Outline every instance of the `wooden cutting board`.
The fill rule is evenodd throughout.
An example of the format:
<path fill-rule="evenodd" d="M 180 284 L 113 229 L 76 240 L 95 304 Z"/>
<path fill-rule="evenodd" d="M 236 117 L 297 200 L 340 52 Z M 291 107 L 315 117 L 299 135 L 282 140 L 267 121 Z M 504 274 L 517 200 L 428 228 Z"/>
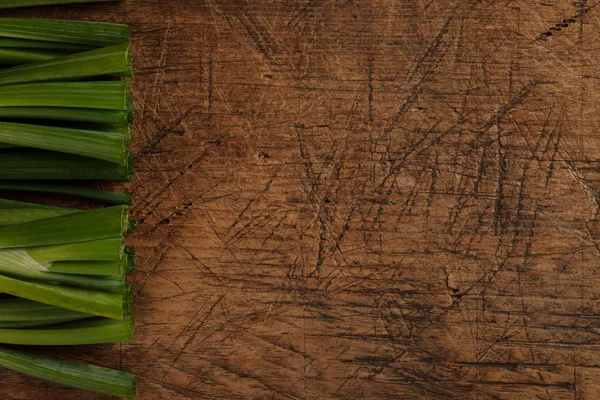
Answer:
<path fill-rule="evenodd" d="M 600 62 L 600 7 L 596 1 L 378 0 L 243 1 L 239 0 L 130 0 L 123 3 L 10 11 L 2 15 L 74 18 L 132 24 L 137 77 L 131 83 L 137 111 L 135 180 L 124 186 L 133 194 L 138 231 L 129 241 L 139 249 L 139 267 L 131 279 L 136 291 L 137 338 L 133 344 L 40 350 L 44 353 L 126 370 L 139 374 L 139 399 L 600 399 L 600 227 L 598 216 L 600 205 Z M 2 371 L 1 399 L 105 399 Z"/>

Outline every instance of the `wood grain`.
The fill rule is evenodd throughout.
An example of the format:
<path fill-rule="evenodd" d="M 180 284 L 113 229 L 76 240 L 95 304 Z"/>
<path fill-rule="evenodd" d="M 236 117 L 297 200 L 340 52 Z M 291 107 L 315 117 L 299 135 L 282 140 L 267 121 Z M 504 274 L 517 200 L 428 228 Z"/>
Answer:
<path fill-rule="evenodd" d="M 131 371 L 139 375 L 139 399 L 596 399 L 600 397 L 600 225 L 599 118 L 600 102 L 600 7 L 596 1 L 546 0 L 312 0 L 308 1 L 206 0 L 132 0 L 124 3 L 18 11 L 5 14 L 89 19 L 132 24 L 137 76 L 132 84 L 137 110 L 135 180 L 126 187 L 134 194 L 138 231 L 130 240 L 139 249 L 139 268 L 131 279 L 136 291 L 137 340 L 132 344 L 68 350 L 67 357 Z M 1 399 L 104 399 L 2 371 Z"/>

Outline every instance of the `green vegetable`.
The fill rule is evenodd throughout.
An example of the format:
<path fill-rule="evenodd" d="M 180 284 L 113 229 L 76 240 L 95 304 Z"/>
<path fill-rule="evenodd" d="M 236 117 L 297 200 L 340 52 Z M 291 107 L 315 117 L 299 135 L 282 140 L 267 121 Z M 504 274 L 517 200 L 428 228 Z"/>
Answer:
<path fill-rule="evenodd" d="M 0 329 L 17 329 L 28 328 L 41 327 L 69 322 L 76 321 L 80 320 L 85 318 L 63 318 L 61 319 L 57 319 L 51 322 L 42 320 L 18 321 L 11 322 L 13 321 L 4 322 L 0 321 Z"/>
<path fill-rule="evenodd" d="M 134 398 L 136 390 L 136 379 L 134 375 L 127 373 L 110 369 L 97 367 L 29 354 L 7 348 L 3 346 L 0 349 L 0 366 L 21 373 L 37 378 L 80 389 L 123 398 Z"/>
<path fill-rule="evenodd" d="M 32 247 L 26 248 L 28 255 L 41 264 L 46 264 L 58 261 L 119 261 L 126 256 L 124 240 L 121 236 L 114 237 L 116 238 L 62 244 L 56 245 Z"/>
<path fill-rule="evenodd" d="M 123 25 L 61 20 L 16 18 L 0 18 L 0 191 L 51 193 L 82 197 L 118 205 L 89 211 L 0 199 L 0 293 L 11 298 L 0 299 L 0 344 L 54 346 L 125 342 L 133 340 L 134 320 L 129 314 L 132 306 L 132 287 L 125 283 L 126 274 L 135 268 L 135 251 L 125 245 L 125 235 L 133 230 L 134 222 L 127 211 L 132 198 L 126 193 L 117 193 L 60 183 L 66 180 L 103 179 L 126 180 L 133 175 L 133 158 L 127 147 L 133 142 L 131 126 L 134 118 L 134 107 L 127 82 L 114 79 L 132 76 L 129 27 Z M 126 398 L 135 398 L 136 376 L 127 373 L 38 356 L 0 346 L 0 366 L 32 376 L 73 387 Z M 0 0 L 0 9 L 4 8 L 114 0 Z"/>
<path fill-rule="evenodd" d="M 124 257 L 122 260 L 112 261 L 63 261 L 55 262 L 47 266 L 47 271 L 53 273 L 73 274 L 82 275 L 111 276 L 116 276 L 121 277 L 132 268 L 128 257 Z"/>
<path fill-rule="evenodd" d="M 95 46 L 77 44 L 54 42 L 16 38 L 4 37 L 0 37 L 0 47 L 8 48 L 31 49 L 44 49 L 77 50 L 81 51 L 84 50 L 92 50 Z"/>
<path fill-rule="evenodd" d="M 123 165 L 126 163 L 127 149 L 127 138 L 122 134 L 117 133 L 56 127 L 8 122 L 0 122 L 0 142 L 15 145 L 74 154 L 107 161 Z"/>
<path fill-rule="evenodd" d="M 22 329 L 0 329 L 0 343 L 7 344 L 30 345 L 79 345 L 109 343 L 128 342 L 133 340 L 134 326 L 134 322 L 133 318 L 128 316 L 121 320 L 102 319 L 78 321 L 36 328 Z"/>
<path fill-rule="evenodd" d="M 28 280 L 62 284 L 111 292 L 121 292 L 125 284 L 123 275 L 119 276 L 98 276 L 78 274 L 65 274 L 57 272 L 48 272 L 47 266 L 38 262 L 29 256 L 26 249 L 6 249 L 0 251 L 0 274 L 24 279 Z"/>
<path fill-rule="evenodd" d="M 0 143 L 0 150 L 12 149 L 16 149 L 21 148 L 21 146 L 17 146 L 13 145 L 5 144 Z"/>
<path fill-rule="evenodd" d="M 93 315 L 103 316 L 114 319 L 122 319 L 124 314 L 126 314 L 131 306 L 131 292 L 129 287 L 125 286 L 121 293 L 97 291 L 61 285 L 56 285 L 43 282 L 29 281 L 0 275 L 0 286 L 3 292 L 19 297 L 63 308 Z"/>
<path fill-rule="evenodd" d="M 61 216 L 16 225 L 0 227 L 0 248 L 15 248 L 64 244 L 120 237 L 123 233 L 132 231 L 133 221 L 129 219 L 127 206 L 117 206 L 94 210 L 78 212 Z"/>
<path fill-rule="evenodd" d="M 42 62 L 28 64 L 0 70 L 0 85 L 8 85 L 24 83 L 66 80 L 70 79 L 74 80 L 108 75 L 128 77 L 132 77 L 132 63 L 129 44 L 128 43 L 92 50 L 56 58 Z"/>
<path fill-rule="evenodd" d="M 129 124 L 130 115 L 128 111 L 78 108 L 40 107 L 0 107 L 0 119 L 23 119 L 46 120 L 67 121 L 82 122 L 100 124 L 123 126 Z"/>
<path fill-rule="evenodd" d="M 130 272 L 135 267 L 135 254 L 125 247 L 123 238 L 109 239 L 51 246 L 30 247 L 25 249 L 28 256 L 44 267 L 36 269 L 49 272 L 82 275 L 115 276 L 120 277 L 122 284 L 122 278 L 126 272 Z"/>
<path fill-rule="evenodd" d="M 0 328 L 19 328 L 50 325 L 70 321 L 85 319 L 93 316 L 91 315 L 45 304 L 25 299 L 17 298 L 0 300 Z"/>
<path fill-rule="evenodd" d="M 0 47 L 0 64 L 13 65 L 18 65 L 46 61 L 55 58 L 67 55 L 71 53 L 64 50 L 48 49 L 26 49 L 4 48 Z"/>
<path fill-rule="evenodd" d="M 20 151 L 0 152 L 0 180 L 92 180 L 129 180 L 133 174 L 133 163 L 129 153 L 126 159 L 126 165 L 120 165 L 115 163 L 68 154 L 43 151 L 19 150 Z"/>
<path fill-rule="evenodd" d="M 75 212 L 74 211 L 57 209 L 0 209 L 0 227 L 19 224 L 63 215 Z"/>
<path fill-rule="evenodd" d="M 0 107 L 56 107 L 102 109 L 127 111 L 129 104 L 129 84 L 125 81 L 108 81 L 104 82 L 74 82 L 52 83 L 34 83 L 10 85 L 1 88 Z"/>
<path fill-rule="evenodd" d="M 64 185 L 42 182 L 26 182 L 0 181 L 0 190 L 8 190 L 45 193 L 57 193 L 78 196 L 102 201 L 113 204 L 126 205 L 131 205 L 131 199 L 130 194 L 113 192 L 74 186 Z M 0 225 L 3 221 L 2 216 L 0 218 Z"/>
<path fill-rule="evenodd" d="M 14 200 L 2 199 L 0 197 L 0 209 L 40 209 L 69 210 L 69 208 L 56 207 L 33 203 L 23 202 Z M 70 210 L 78 211 L 79 210 L 71 209 Z"/>
<path fill-rule="evenodd" d="M 125 43 L 129 43 L 130 28 L 126 25 L 65 20 L 21 18 L 0 18 L 0 37 L 25 39 L 48 42 L 68 43 L 82 45 L 97 47 L 102 47 Z M 24 0 L 3 0 L 2 5 L 7 7 L 12 3 L 11 8 L 16 4 L 24 4 Z"/>

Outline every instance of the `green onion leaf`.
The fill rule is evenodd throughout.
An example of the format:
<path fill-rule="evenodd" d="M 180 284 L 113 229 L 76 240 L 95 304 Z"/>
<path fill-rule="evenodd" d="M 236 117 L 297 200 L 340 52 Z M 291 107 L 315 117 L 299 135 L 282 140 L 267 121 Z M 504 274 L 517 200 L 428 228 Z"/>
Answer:
<path fill-rule="evenodd" d="M 75 212 L 77 210 L 59 209 L 46 209 L 42 208 L 40 209 L 0 209 L 0 227 L 24 223 L 68 214 Z"/>
<path fill-rule="evenodd" d="M 0 190 L 9 190 L 30 192 L 51 193 L 56 193 L 77 196 L 102 201 L 113 204 L 122 205 L 131 205 L 131 199 L 130 194 L 113 192 L 95 189 L 57 184 L 42 182 L 38 182 L 30 181 L 26 182 L 0 181 Z M 0 224 L 4 223 L 1 217 L 0 218 Z"/>
<path fill-rule="evenodd" d="M 75 44 L 55 42 L 50 42 L 46 41 L 14 38 L 0 37 L 0 47 L 10 48 L 29 49 L 47 49 L 70 50 L 77 50 L 81 51 L 86 50 L 90 50 L 94 48 L 94 46 L 90 46 Z"/>
<path fill-rule="evenodd" d="M 78 212 L 57 217 L 10 226 L 0 227 L 0 248 L 15 248 L 52 245 L 80 242 L 120 237 L 123 233 L 132 231 L 132 222 L 129 218 L 126 206 L 116 206 L 95 210 Z"/>
<path fill-rule="evenodd" d="M 23 202 L 14 200 L 0 199 L 0 209 L 45 209 L 64 210 L 68 210 L 79 211 L 73 209 L 57 207 L 49 206 L 40 204 Z"/>
<path fill-rule="evenodd" d="M 127 155 L 126 166 L 101 160 L 61 153 L 44 151 L 20 150 L 8 152 L 0 152 L 0 180 L 7 180 L 129 180 L 133 174 L 133 162 L 130 154 Z"/>
<path fill-rule="evenodd" d="M 97 47 L 109 46 L 129 42 L 130 28 L 126 25 L 65 20 L 21 18 L 0 18 L 0 37 L 18 38 L 36 40 L 50 42 L 55 42 L 87 45 Z M 2 5 L 7 5 L 11 3 L 24 3 L 23 0 L 3 0 Z"/>
<path fill-rule="evenodd" d="M 124 239 L 120 237 L 110 239 L 98 240 L 47 246 L 29 247 L 26 249 L 29 256 L 39 263 L 44 265 L 59 261 L 119 261 L 126 257 Z"/>
<path fill-rule="evenodd" d="M 0 343 L 20 345 L 81 345 L 107 343 L 129 342 L 133 340 L 134 328 L 134 321 L 132 317 L 128 316 L 121 320 L 102 319 L 71 322 L 43 327 L 24 329 L 0 329 Z"/>
<path fill-rule="evenodd" d="M 6 122 L 0 122 L 0 142 L 15 145 L 62 152 L 94 158 L 124 165 L 126 161 L 127 149 L 127 139 L 124 135 L 116 133 L 86 130 Z"/>
<path fill-rule="evenodd" d="M 79 312 L 20 298 L 12 298 L 0 300 L 0 328 L 11 328 L 41 326 L 54 324 L 64 322 L 84 319 L 92 317 L 91 315 Z"/>
<path fill-rule="evenodd" d="M 83 108 L 36 107 L 0 107 L 0 119 L 27 119 L 44 120 L 67 121 L 124 126 L 129 124 L 130 114 L 126 111 Z M 131 139 L 127 138 L 128 142 Z"/>
<path fill-rule="evenodd" d="M 108 75 L 128 77 L 132 77 L 132 63 L 129 44 L 121 44 L 112 46 L 69 55 L 42 62 L 23 65 L 0 70 L 0 85 L 9 85 L 23 83 L 80 79 Z"/>
<path fill-rule="evenodd" d="M 125 286 L 121 293 L 112 293 L 85 289 L 61 285 L 56 285 L 42 282 L 30 281 L 0 275 L 0 286 L 3 292 L 15 296 L 31 300 L 88 314 L 102 316 L 114 319 L 122 319 L 124 314 L 128 312 L 131 306 L 131 292 L 129 286 Z"/>
<path fill-rule="evenodd" d="M 120 292 L 125 285 L 124 276 L 99 276 L 75 274 L 64 274 L 56 272 L 50 273 L 45 265 L 38 262 L 29 256 L 26 249 L 5 249 L 0 251 L 0 274 L 31 280 L 68 285 L 111 292 Z"/>
<path fill-rule="evenodd" d="M 0 107 L 57 107 L 103 109 L 128 111 L 130 101 L 129 90 L 129 84 L 125 81 L 108 81 L 104 82 L 73 82 L 51 83 L 36 83 L 9 85 L 1 88 Z"/>
<path fill-rule="evenodd" d="M 29 376 L 71 387 L 123 398 L 134 398 L 136 390 L 136 377 L 131 374 L 115 370 L 76 363 L 25 353 L 7 348 L 3 346 L 0 349 L 0 366 Z"/>
<path fill-rule="evenodd" d="M 36 320 L 22 321 L 10 321 L 4 322 L 0 321 L 0 329 L 19 329 L 26 328 L 41 327 L 58 324 L 85 319 L 90 317 L 84 318 L 67 318 L 57 319 L 53 321 Z"/>
<path fill-rule="evenodd" d="M 85 275 L 108 276 L 116 276 L 121 277 L 130 270 L 129 257 L 125 257 L 121 260 L 111 261 L 62 261 L 54 262 L 46 267 L 47 271 L 53 273 Z"/>
<path fill-rule="evenodd" d="M 63 50 L 47 49 L 26 49 L 4 48 L 0 48 L 0 64 L 11 65 L 19 65 L 50 60 L 59 57 L 71 54 L 73 52 L 67 52 Z"/>

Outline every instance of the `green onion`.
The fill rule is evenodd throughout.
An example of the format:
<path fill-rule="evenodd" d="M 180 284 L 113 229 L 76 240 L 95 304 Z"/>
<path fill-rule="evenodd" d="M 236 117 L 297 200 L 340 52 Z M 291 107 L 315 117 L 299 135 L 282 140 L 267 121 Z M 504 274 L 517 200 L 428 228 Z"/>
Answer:
<path fill-rule="evenodd" d="M 72 209 L 57 207 L 49 206 L 40 204 L 23 202 L 14 200 L 0 199 L 0 209 L 45 209 L 64 210 L 68 210 L 79 211 Z"/>
<path fill-rule="evenodd" d="M 45 209 L 0 209 L 0 227 L 24 223 L 68 214 L 75 212 L 71 210 L 51 209 Z"/>
<path fill-rule="evenodd" d="M 127 25 L 65 20 L 21 18 L 0 18 L 0 37 L 18 38 L 36 40 L 50 42 L 54 42 L 89 45 L 89 46 L 102 47 L 129 42 L 130 30 Z M 23 0 L 3 0 L 3 5 L 7 5 L 11 3 L 23 3 Z"/>
<path fill-rule="evenodd" d="M 0 64 L 13 65 L 19 65 L 50 60 L 52 59 L 70 54 L 70 52 L 65 52 L 64 50 L 44 49 L 25 49 L 3 48 L 0 47 Z"/>
<path fill-rule="evenodd" d="M 136 258 L 137 258 L 135 249 L 132 247 L 125 247 L 125 253 L 127 258 L 127 262 L 126 265 L 127 269 L 126 272 L 132 272 L 135 270 L 136 264 Z"/>
<path fill-rule="evenodd" d="M 131 63 L 132 65 L 129 44 L 120 44 L 112 46 L 60 57 L 47 61 L 28 64 L 0 70 L 0 85 L 9 85 L 23 83 L 89 78 L 105 75 L 132 77 Z"/>
<path fill-rule="evenodd" d="M 0 150 L 13 149 L 23 148 L 21 146 L 17 146 L 13 145 L 5 144 L 0 143 Z"/>
<path fill-rule="evenodd" d="M 15 225 L 0 228 L 0 248 L 15 248 L 61 244 L 81 242 L 119 237 L 124 233 L 132 230 L 132 222 L 129 218 L 126 206 L 116 206 L 95 210 L 78 212 L 57 217 Z"/>
<path fill-rule="evenodd" d="M 25 299 L 17 298 L 0 300 L 0 328 L 11 328 L 28 327 L 49 325 L 64 322 L 85 319 L 93 316 L 90 315 Z"/>
<path fill-rule="evenodd" d="M 135 109 L 133 101 L 133 100 L 130 95 L 128 98 L 128 107 L 127 109 L 128 113 L 128 117 L 129 123 L 133 123 L 135 118 Z"/>
<path fill-rule="evenodd" d="M 62 261 L 118 261 L 126 257 L 124 241 L 123 237 L 116 237 L 110 239 L 98 240 L 47 246 L 29 247 L 26 249 L 29 256 L 39 263 L 45 265 L 53 262 Z"/>
<path fill-rule="evenodd" d="M 134 398 L 136 390 L 136 379 L 134 375 L 119 371 L 76 363 L 29 354 L 7 348 L 3 346 L 0 349 L 0 366 L 33 377 L 67 386 L 122 398 Z"/>
<path fill-rule="evenodd" d="M 64 274 L 56 272 L 48 272 L 47 267 L 29 256 L 26 249 L 6 249 L 0 251 L 0 274 L 31 280 L 62 284 L 111 292 L 121 292 L 125 284 L 123 276 L 98 276 L 75 274 Z"/>
<path fill-rule="evenodd" d="M 125 247 L 123 238 L 101 240 L 50 246 L 31 247 L 24 249 L 29 257 L 38 264 L 37 270 L 61 273 L 84 275 L 115 276 L 122 277 L 126 272 L 130 272 L 135 267 L 135 256 L 130 249 Z"/>
<path fill-rule="evenodd" d="M 51 322 L 42 320 L 17 321 L 11 322 L 12 321 L 4 322 L 0 321 L 0 329 L 19 329 L 26 328 L 41 327 L 58 324 L 75 321 L 81 320 L 86 318 L 63 318 L 61 319 L 57 319 Z"/>
<path fill-rule="evenodd" d="M 77 196 L 102 201 L 113 204 L 124 205 L 131 205 L 131 198 L 129 194 L 87 188 L 56 184 L 41 182 L 26 182 L 0 181 L 0 190 L 9 190 L 46 193 L 56 193 Z M 0 217 L 0 224 L 3 222 L 2 217 Z"/>
<path fill-rule="evenodd" d="M 127 111 L 129 106 L 130 99 L 129 92 L 129 84 L 125 81 L 108 81 L 104 82 L 73 82 L 51 83 L 35 83 L 11 85 L 1 88 L 0 107 L 57 107 L 103 109 Z"/>
<path fill-rule="evenodd" d="M 121 320 L 102 319 L 71 322 L 43 327 L 28 329 L 0 329 L 0 343 L 8 344 L 27 345 L 81 345 L 107 343 L 111 343 L 128 342 L 133 340 L 134 326 L 134 321 L 132 317 L 128 316 Z"/>
<path fill-rule="evenodd" d="M 64 261 L 54 262 L 47 266 L 47 271 L 53 273 L 85 275 L 108 276 L 115 276 L 122 277 L 126 272 L 130 272 L 129 257 L 125 257 L 121 260 L 113 261 Z"/>
<path fill-rule="evenodd" d="M 129 180 L 133 174 L 133 163 L 130 155 L 127 156 L 126 165 L 121 165 L 96 159 L 55 152 L 42 151 L 20 150 L 0 153 L 0 180 L 92 180 Z"/>
<path fill-rule="evenodd" d="M 94 48 L 94 46 L 89 46 L 77 44 L 64 43 L 56 42 L 52 42 L 37 40 L 14 38 L 0 37 L 0 47 L 8 48 L 31 49 L 49 49 L 72 50 L 90 50 Z"/>
<path fill-rule="evenodd" d="M 26 119 L 45 120 L 68 121 L 81 122 L 122 126 L 129 124 L 130 117 L 128 111 L 79 108 L 39 107 L 0 107 L 0 119 Z"/>
<path fill-rule="evenodd" d="M 125 286 L 121 293 L 97 291 L 61 285 L 56 285 L 42 282 L 28 281 L 0 275 L 0 286 L 3 292 L 15 296 L 47 304 L 93 315 L 97 315 L 115 319 L 120 319 L 128 312 L 131 305 L 131 294 L 129 286 Z"/>
<path fill-rule="evenodd" d="M 127 139 L 122 134 L 116 133 L 56 127 L 5 122 L 0 122 L 0 142 L 9 144 L 62 152 L 94 158 L 124 165 L 126 163 L 127 145 Z"/>

